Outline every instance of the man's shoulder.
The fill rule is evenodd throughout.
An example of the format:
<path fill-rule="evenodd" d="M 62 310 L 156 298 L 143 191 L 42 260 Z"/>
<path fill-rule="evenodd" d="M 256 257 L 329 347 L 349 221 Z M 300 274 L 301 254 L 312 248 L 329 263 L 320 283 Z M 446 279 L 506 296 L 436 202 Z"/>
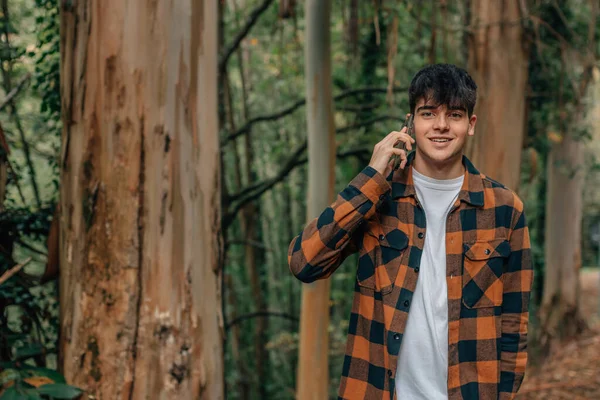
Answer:
<path fill-rule="evenodd" d="M 502 183 L 482 173 L 481 175 L 486 194 L 486 196 L 493 196 L 493 202 L 496 207 L 501 206 L 511 206 L 521 213 L 523 210 L 523 202 L 515 192 Z"/>

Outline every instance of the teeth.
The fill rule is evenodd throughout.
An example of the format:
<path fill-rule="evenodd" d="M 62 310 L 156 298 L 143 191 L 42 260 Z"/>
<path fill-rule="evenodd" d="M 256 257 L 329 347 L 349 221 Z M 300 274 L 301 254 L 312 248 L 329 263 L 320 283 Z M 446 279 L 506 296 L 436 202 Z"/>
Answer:
<path fill-rule="evenodd" d="M 437 142 L 441 142 L 439 143 L 450 141 L 447 139 L 432 139 L 432 141 Z"/>

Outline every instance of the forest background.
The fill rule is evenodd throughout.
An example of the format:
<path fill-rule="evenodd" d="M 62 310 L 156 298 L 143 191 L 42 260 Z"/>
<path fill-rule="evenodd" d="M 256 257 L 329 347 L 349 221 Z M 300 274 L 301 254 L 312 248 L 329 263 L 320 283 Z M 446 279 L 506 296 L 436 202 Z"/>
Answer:
<path fill-rule="evenodd" d="M 600 32 L 598 0 L 372 0 L 338 0 L 321 2 L 284 0 L 183 1 L 174 6 L 160 1 L 114 1 L 0 0 L 0 276 L 0 349 L 2 400 L 18 392 L 33 397 L 75 398 L 83 390 L 97 398 L 142 397 L 145 392 L 185 398 L 276 399 L 307 398 L 323 381 L 324 397 L 334 397 L 339 383 L 356 270 L 353 256 L 322 286 L 303 285 L 288 272 L 287 253 L 290 240 L 368 163 L 374 144 L 390 131 L 399 129 L 408 109 L 407 87 L 415 72 L 429 63 L 448 62 L 467 68 L 479 85 L 477 136 L 469 143 L 468 155 L 483 172 L 514 189 L 524 201 L 531 235 L 535 277 L 531 314 L 530 365 L 534 369 L 565 346 L 565 341 L 596 331 L 600 306 L 598 291 L 584 292 L 581 283 L 600 279 Z M 215 107 L 205 93 L 195 94 L 200 115 L 176 107 L 186 85 L 210 88 L 215 81 Z M 195 47 L 211 50 L 195 29 L 199 21 L 216 43 L 215 52 L 193 52 Z M 195 189 L 219 203 L 188 205 L 197 200 L 180 193 Z M 200 143 L 217 155 L 214 164 L 192 152 Z M 176 221 L 195 221 L 201 217 L 208 236 Z M 208 183 L 195 184 L 189 165 L 206 173 Z M 199 133 L 200 141 L 185 142 L 178 130 Z M 331 167 L 316 175 L 309 172 L 316 159 Z M 307 105 L 324 104 L 325 117 L 309 113 Z M 199 69 L 210 65 L 198 76 L 182 66 L 188 60 Z M 322 73 L 319 85 L 312 81 L 307 70 Z M 185 122 L 197 118 L 209 122 L 197 128 Z M 326 198 L 312 203 L 311 188 Z M 133 61 L 123 49 L 140 49 Z M 131 25 L 152 34 L 135 36 Z M 135 63 L 137 76 L 127 71 Z"/>

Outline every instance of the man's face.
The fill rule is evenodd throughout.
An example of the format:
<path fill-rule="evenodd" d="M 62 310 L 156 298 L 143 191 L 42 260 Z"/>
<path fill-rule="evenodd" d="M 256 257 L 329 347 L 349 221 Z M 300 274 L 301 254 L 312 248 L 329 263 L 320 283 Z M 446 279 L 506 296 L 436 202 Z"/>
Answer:
<path fill-rule="evenodd" d="M 415 106 L 414 125 L 414 133 L 417 146 L 417 150 L 424 159 L 435 164 L 444 164 L 457 158 L 461 157 L 466 143 L 466 136 L 474 136 L 474 130 L 477 117 L 473 115 L 469 117 L 466 109 L 450 109 L 445 105 L 436 106 L 431 104 L 426 104 L 424 99 L 420 99 Z"/>

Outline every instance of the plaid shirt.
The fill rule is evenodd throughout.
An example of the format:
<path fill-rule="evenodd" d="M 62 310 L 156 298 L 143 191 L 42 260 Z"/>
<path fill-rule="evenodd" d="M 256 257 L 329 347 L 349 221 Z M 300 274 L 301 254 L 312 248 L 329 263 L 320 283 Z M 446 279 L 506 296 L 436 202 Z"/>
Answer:
<path fill-rule="evenodd" d="M 425 213 L 416 195 L 412 175 L 413 151 L 410 155 L 406 168 L 393 170 L 387 179 L 368 165 L 338 194 L 337 199 L 306 227 L 290 244 L 288 255 L 290 270 L 298 279 L 306 283 L 329 277 L 349 255 L 358 252 L 359 258 L 344 361 L 338 394 L 340 399 L 394 399 L 397 368 L 397 360 L 418 275 L 426 233 Z M 447 217 L 446 230 L 446 278 L 448 298 L 448 375 L 447 386 L 449 399 L 513 399 L 521 384 L 527 361 L 528 306 L 533 277 L 529 235 L 522 202 L 515 193 L 477 171 L 467 158 L 463 157 L 465 169 L 464 182 L 457 199 Z"/>

